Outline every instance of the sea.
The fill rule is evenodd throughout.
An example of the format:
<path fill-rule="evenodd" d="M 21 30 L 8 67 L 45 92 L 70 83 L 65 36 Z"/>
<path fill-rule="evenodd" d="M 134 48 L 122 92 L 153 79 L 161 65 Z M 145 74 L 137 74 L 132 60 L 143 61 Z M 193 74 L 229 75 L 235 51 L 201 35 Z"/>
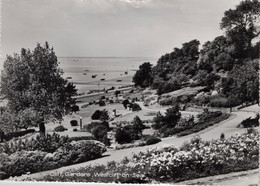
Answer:
<path fill-rule="evenodd" d="M 63 77 L 67 79 L 75 85 L 78 90 L 78 93 L 87 93 L 92 90 L 98 90 L 107 89 L 113 86 L 116 88 L 132 84 L 132 78 L 137 70 L 139 69 L 139 66 L 145 62 L 149 62 L 154 65 L 157 63 L 158 58 L 152 57 L 58 57 L 59 65 L 63 72 Z"/>

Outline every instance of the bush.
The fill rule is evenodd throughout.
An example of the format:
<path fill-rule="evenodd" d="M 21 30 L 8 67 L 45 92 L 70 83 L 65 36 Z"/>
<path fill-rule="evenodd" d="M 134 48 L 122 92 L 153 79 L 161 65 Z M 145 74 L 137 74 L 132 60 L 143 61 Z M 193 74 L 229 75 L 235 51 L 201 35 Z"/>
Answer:
<path fill-rule="evenodd" d="M 71 160 L 73 164 L 95 159 L 98 158 L 100 158 L 102 155 L 106 150 L 106 149 L 103 143 L 93 140 L 82 140 L 80 141 L 74 141 L 70 143 L 73 153 L 73 157 Z"/>
<path fill-rule="evenodd" d="M 12 140 L 10 139 L 15 138 L 23 136 L 30 133 L 34 133 L 35 131 L 35 129 L 30 129 L 26 130 L 20 131 L 4 134 L 3 136 L 3 139 L 7 141 Z"/>
<path fill-rule="evenodd" d="M 99 120 L 100 119 L 101 111 L 100 110 L 96 110 L 91 117 L 92 120 Z"/>
<path fill-rule="evenodd" d="M 132 106 L 132 111 L 139 111 L 143 109 L 137 104 L 137 103 L 133 103 Z"/>
<path fill-rule="evenodd" d="M 177 136 L 182 136 L 191 134 L 202 130 L 208 127 L 218 123 L 226 119 L 231 115 L 227 113 L 221 113 L 219 116 L 219 112 L 221 111 L 216 111 L 213 115 L 215 114 L 215 117 L 210 117 L 207 119 L 200 119 L 200 121 L 199 121 L 193 125 L 194 126 L 189 129 L 187 129 L 178 133 Z"/>
<path fill-rule="evenodd" d="M 99 111 L 101 110 L 96 110 L 91 117 L 92 120 L 100 120 L 104 121 L 109 120 L 109 118 L 108 111 L 104 109 L 105 110 Z"/>
<path fill-rule="evenodd" d="M 222 107 L 227 108 L 229 107 L 229 103 L 227 98 L 217 95 L 215 96 L 213 96 L 209 97 L 209 106 L 214 107 Z"/>
<path fill-rule="evenodd" d="M 224 140 L 225 139 L 225 135 L 226 134 L 222 133 L 221 132 L 220 139 Z"/>
<path fill-rule="evenodd" d="M 78 121 L 76 120 L 71 120 L 70 122 L 71 126 L 77 126 L 78 125 Z"/>
<path fill-rule="evenodd" d="M 55 151 L 59 148 L 65 146 L 70 142 L 70 138 L 69 140 L 68 136 L 61 136 L 55 133 L 51 134 L 53 135 L 49 134 L 42 135 L 40 134 L 35 137 L 37 138 L 32 138 L 28 140 L 29 139 L 23 140 L 14 140 L 10 142 L 7 142 L 1 145 L 1 149 L 0 152 L 3 152 L 9 154 L 15 153 L 17 151 L 25 150 L 30 151 L 41 150 L 39 151 L 49 152 L 51 153 Z"/>
<path fill-rule="evenodd" d="M 122 102 L 122 103 L 125 109 L 127 109 L 127 105 L 130 104 L 129 100 L 127 99 Z"/>
<path fill-rule="evenodd" d="M 206 122 L 221 115 L 222 113 L 221 111 L 217 111 L 211 112 L 206 109 L 204 109 L 204 110 L 201 114 L 197 114 L 199 115 L 197 116 L 199 120 L 199 122 L 204 123 L 202 122 Z"/>
<path fill-rule="evenodd" d="M 79 111 L 79 106 L 77 105 L 73 105 L 71 108 L 72 113 L 73 112 L 75 112 Z"/>
<path fill-rule="evenodd" d="M 100 116 L 100 120 L 104 122 L 110 119 L 109 115 L 107 110 L 103 109 L 105 110 L 102 110 Z"/>
<path fill-rule="evenodd" d="M 135 126 L 131 125 L 127 125 L 123 127 L 119 127 L 116 129 L 115 136 L 116 141 L 121 144 L 125 143 L 129 143 L 133 141 L 134 140 L 136 140 L 140 139 L 142 135 L 142 131 L 139 129 L 135 128 Z"/>
<path fill-rule="evenodd" d="M 84 129 L 91 133 L 92 133 L 92 130 L 97 126 L 103 126 L 107 128 L 107 131 L 109 131 L 110 127 L 109 128 L 109 123 L 107 122 L 90 122 L 92 123 L 83 126 Z"/>
<path fill-rule="evenodd" d="M 141 120 L 139 116 L 135 116 L 135 119 L 134 117 L 132 124 L 133 122 L 133 126 L 136 130 L 141 132 L 144 128 L 145 130 L 145 125 L 144 125 L 142 120 Z"/>
<path fill-rule="evenodd" d="M 242 121 L 241 124 L 242 124 L 244 128 L 256 127 L 259 126 L 259 114 L 256 114 L 258 115 L 254 118 L 253 119 L 250 117 Z"/>
<path fill-rule="evenodd" d="M 154 125 L 153 123 L 152 128 L 156 130 L 161 128 L 165 125 L 164 118 L 164 117 L 159 111 L 156 116 L 153 118 L 153 121 Z"/>
<path fill-rule="evenodd" d="M 48 152 L 36 151 L 28 151 L 22 150 L 20 151 L 14 152 L 13 154 L 9 155 L 5 154 L 1 154 L 1 162 L 0 169 L 5 173 L 7 177 L 14 176 L 19 176 L 28 172 L 32 173 L 37 172 L 44 170 L 44 164 L 42 164 L 43 160 L 47 153 Z M 4 155 L 8 155 L 4 157 L 3 158 Z"/>
<path fill-rule="evenodd" d="M 106 136 L 108 131 L 107 127 L 106 127 L 102 125 L 98 125 L 94 127 L 91 132 L 92 132 L 92 134 L 96 139 L 100 141 L 100 140 L 104 138 L 105 134 Z"/>
<path fill-rule="evenodd" d="M 56 132 L 62 132 L 68 130 L 68 129 L 61 125 L 54 128 L 55 133 Z"/>
<path fill-rule="evenodd" d="M 170 98 L 165 98 L 159 101 L 159 104 L 163 106 L 173 105 L 178 104 L 178 99 L 175 97 L 168 97 Z"/>
<path fill-rule="evenodd" d="M 105 101 L 101 101 L 103 100 L 99 101 L 99 106 L 106 106 L 106 105 Z"/>
<path fill-rule="evenodd" d="M 124 127 L 120 127 L 116 129 L 115 134 L 115 139 L 119 144 L 130 143 L 132 140 L 131 136 L 128 130 L 127 131 Z"/>
<path fill-rule="evenodd" d="M 64 166 L 82 162 L 92 160 L 101 157 L 106 150 L 105 145 L 97 141 L 91 140 L 82 140 L 80 141 L 74 141 L 70 143 L 67 143 L 66 147 L 62 147 L 58 148 L 55 152 L 51 153 L 44 152 L 36 150 L 37 151 L 29 151 L 23 150 L 14 152 L 10 155 L 3 153 L 0 154 L 1 159 L 0 160 L 0 170 L 4 172 L 7 177 L 12 176 L 19 176 L 28 172 L 32 173 L 58 168 Z"/>
<path fill-rule="evenodd" d="M 150 145 L 155 144 L 161 141 L 161 139 L 154 136 L 151 136 L 147 138 L 146 141 L 146 145 Z"/>
<path fill-rule="evenodd" d="M 172 107 L 166 110 L 165 116 L 164 117 L 164 121 L 167 126 L 172 127 L 176 126 L 176 125 L 180 119 L 181 117 L 181 113 L 179 111 L 179 107 L 177 104 Z"/>

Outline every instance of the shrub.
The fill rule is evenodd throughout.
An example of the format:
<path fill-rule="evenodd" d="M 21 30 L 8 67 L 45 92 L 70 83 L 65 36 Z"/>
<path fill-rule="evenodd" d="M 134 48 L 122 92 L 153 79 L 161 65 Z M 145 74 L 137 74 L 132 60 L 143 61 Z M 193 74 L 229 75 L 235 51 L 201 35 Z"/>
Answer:
<path fill-rule="evenodd" d="M 71 108 L 72 113 L 73 112 L 75 112 L 79 111 L 79 106 L 77 105 L 73 105 Z"/>
<path fill-rule="evenodd" d="M 103 100 L 99 101 L 99 106 L 106 106 L 106 105 L 105 101 L 101 101 Z"/>
<path fill-rule="evenodd" d="M 142 135 L 142 131 L 139 129 L 135 128 L 135 126 L 131 125 L 127 125 L 123 127 L 118 127 L 116 130 L 115 135 L 116 141 L 121 144 L 126 143 L 130 143 L 131 141 L 140 139 Z"/>
<path fill-rule="evenodd" d="M 96 110 L 91 117 L 92 120 L 100 120 L 104 121 L 109 120 L 109 116 L 108 111 L 104 109 L 105 110 L 99 111 L 101 110 Z"/>
<path fill-rule="evenodd" d="M 155 144 L 161 141 L 161 139 L 154 136 L 151 136 L 147 138 L 146 141 L 146 145 L 150 145 Z"/>
<path fill-rule="evenodd" d="M 220 138 L 222 140 L 226 139 L 225 138 L 225 137 L 224 133 L 221 133 Z"/>
<path fill-rule="evenodd" d="M 35 137 L 37 138 L 32 138 L 28 140 L 29 139 L 23 140 L 14 140 L 10 142 L 7 142 L 1 145 L 1 149 L 0 152 L 5 152 L 3 153 L 11 154 L 17 151 L 25 150 L 30 151 L 41 150 L 39 151 L 49 152 L 51 153 L 55 151 L 59 148 L 65 146 L 70 142 L 70 138 L 69 140 L 68 136 L 61 136 L 55 133 L 51 134 L 53 135 L 49 134 L 42 135 L 40 134 Z"/>
<path fill-rule="evenodd" d="M 213 96 L 209 97 L 209 106 L 214 107 L 222 107 L 227 108 L 229 107 L 229 103 L 227 98 L 217 95 L 215 96 Z"/>
<path fill-rule="evenodd" d="M 116 129 L 115 134 L 115 140 L 120 144 L 126 143 L 130 143 L 132 140 L 131 136 L 128 130 L 127 131 L 124 127 L 120 127 Z"/>
<path fill-rule="evenodd" d="M 132 111 L 139 111 L 143 109 L 137 104 L 137 103 L 133 103 L 132 106 Z"/>
<path fill-rule="evenodd" d="M 159 111 L 156 116 L 153 118 L 153 122 L 154 124 L 152 126 L 153 129 L 159 129 L 165 125 L 164 118 L 163 116 Z"/>
<path fill-rule="evenodd" d="M 70 122 L 71 126 L 77 126 L 78 125 L 78 121 L 76 120 L 71 120 Z"/>
<path fill-rule="evenodd" d="M 211 112 L 206 109 L 204 109 L 204 111 L 200 114 L 197 115 L 197 116 L 199 120 L 200 123 L 205 122 L 209 121 L 209 120 L 217 117 L 221 115 L 222 113 L 221 111 L 217 111 Z"/>
<path fill-rule="evenodd" d="M 127 109 L 127 105 L 130 104 L 129 100 L 127 99 L 122 102 L 122 103 L 125 109 Z"/>
<path fill-rule="evenodd" d="M 256 114 L 258 115 L 254 118 L 253 119 L 250 117 L 242 121 L 241 124 L 242 124 L 244 128 L 256 127 L 259 126 L 259 114 Z"/>
<path fill-rule="evenodd" d="M 104 122 L 110 119 L 109 115 L 107 110 L 103 109 L 105 110 L 102 110 L 100 116 L 100 120 Z"/>
<path fill-rule="evenodd" d="M 42 171 L 44 167 L 43 166 L 42 161 L 43 163 L 43 159 L 47 153 L 48 152 L 36 151 L 30 151 L 20 150 L 22 151 L 17 151 L 10 155 L 3 157 L 1 157 L 1 163 L 0 167 L 1 171 L 5 172 L 7 176 L 7 177 L 12 176 L 19 176 L 28 172 L 32 173 L 40 171 Z M 0 155 L 3 156 L 3 154 Z"/>
<path fill-rule="evenodd" d="M 100 110 L 96 110 L 91 117 L 92 120 L 99 120 L 100 119 L 101 111 Z"/>
<path fill-rule="evenodd" d="M 56 132 L 62 132 L 68 130 L 68 129 L 61 125 L 60 125 L 54 128 L 55 133 Z"/>
<path fill-rule="evenodd" d="M 100 158 L 102 155 L 106 150 L 106 149 L 103 143 L 93 140 L 83 140 L 79 141 L 74 141 L 69 144 L 72 146 L 72 151 L 74 151 L 73 158 L 71 160 L 73 164 L 76 163 L 82 162 L 98 158 Z"/>
<path fill-rule="evenodd" d="M 94 127 L 91 132 L 92 132 L 92 134 L 96 139 L 100 141 L 102 139 L 103 139 L 104 136 L 107 135 L 108 130 L 107 127 L 106 127 L 102 125 L 98 125 Z"/>
<path fill-rule="evenodd" d="M 111 99 L 110 101 L 109 99 L 109 103 L 112 104 L 115 102 Z"/>
<path fill-rule="evenodd" d="M 144 125 L 142 120 L 141 120 L 139 116 L 135 116 L 135 119 L 134 117 L 132 124 L 133 122 L 133 127 L 138 131 L 143 131 L 141 130 L 145 129 L 145 125 Z"/>
<path fill-rule="evenodd" d="M 177 124 L 181 117 L 181 113 L 179 111 L 179 107 L 177 104 L 172 107 L 166 110 L 165 116 L 164 117 L 164 121 L 167 126 L 173 127 Z"/>
<path fill-rule="evenodd" d="M 163 106 L 173 105 L 178 104 L 178 99 L 175 97 L 168 97 L 170 98 L 165 98 L 159 101 L 159 104 Z"/>
<path fill-rule="evenodd" d="M 0 170 L 4 172 L 8 176 L 6 177 L 13 176 L 19 176 L 28 172 L 33 173 L 52 169 L 57 168 L 64 166 L 82 162 L 92 160 L 101 157 L 106 150 L 105 145 L 97 141 L 91 140 L 82 140 L 80 141 L 74 141 L 70 143 L 67 143 L 66 147 L 62 147 L 58 148 L 55 152 L 51 153 L 44 152 L 36 150 L 37 151 L 27 151 L 23 150 L 14 152 L 10 155 L 3 153 L 0 154 L 1 159 L 0 160 Z"/>
<path fill-rule="evenodd" d="M 35 129 L 30 129 L 26 130 L 20 131 L 4 134 L 3 135 L 3 139 L 7 141 L 12 140 L 10 139 L 15 138 L 23 136 L 30 133 L 34 133 L 35 131 Z"/>
<path fill-rule="evenodd" d="M 83 126 L 83 128 L 89 132 L 93 133 L 92 132 L 93 128 L 95 128 L 97 126 L 103 126 L 107 128 L 107 131 L 109 131 L 110 127 L 109 128 L 109 123 L 107 122 L 90 122 L 92 123 Z"/>

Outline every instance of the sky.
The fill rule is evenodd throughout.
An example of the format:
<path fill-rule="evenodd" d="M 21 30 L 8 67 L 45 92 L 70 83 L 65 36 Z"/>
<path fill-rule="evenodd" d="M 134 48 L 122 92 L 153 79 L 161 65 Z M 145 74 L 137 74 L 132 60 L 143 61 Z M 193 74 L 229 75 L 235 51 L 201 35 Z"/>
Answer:
<path fill-rule="evenodd" d="M 171 51 L 176 47 L 181 47 L 183 42 L 184 43 L 197 38 L 202 44 L 209 40 L 213 40 L 217 36 L 224 34 L 224 31 L 220 29 L 219 24 L 226 10 L 233 9 L 239 4 L 240 0 L 1 0 L 2 4 L 1 15 L 1 54 L 3 58 L 8 54 L 20 53 L 21 48 L 27 48 L 34 49 L 37 43 L 44 44 L 47 40 L 50 46 L 53 46 L 57 56 L 106 57 L 159 57 L 164 54 Z"/>

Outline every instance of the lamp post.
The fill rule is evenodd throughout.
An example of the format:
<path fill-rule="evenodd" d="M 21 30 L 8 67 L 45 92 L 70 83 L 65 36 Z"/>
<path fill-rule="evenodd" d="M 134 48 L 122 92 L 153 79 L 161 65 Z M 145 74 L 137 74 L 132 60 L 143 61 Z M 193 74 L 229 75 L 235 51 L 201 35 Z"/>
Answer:
<path fill-rule="evenodd" d="M 82 117 L 80 117 L 80 130 L 82 130 Z"/>

